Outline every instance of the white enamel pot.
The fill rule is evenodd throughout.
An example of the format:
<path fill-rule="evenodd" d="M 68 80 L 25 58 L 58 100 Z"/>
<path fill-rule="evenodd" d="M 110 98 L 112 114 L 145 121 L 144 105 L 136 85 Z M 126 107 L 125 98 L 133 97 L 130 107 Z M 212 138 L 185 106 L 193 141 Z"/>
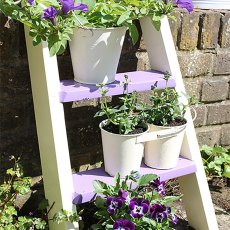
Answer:
<path fill-rule="evenodd" d="M 172 127 L 156 126 L 151 124 L 150 127 L 149 133 L 146 134 L 139 138 L 138 137 L 138 142 L 146 142 L 145 146 L 144 157 L 144 161 L 146 165 L 152 168 L 163 169 L 168 169 L 173 168 L 177 166 L 179 156 L 182 144 L 186 126 L 186 124 L 181 126 Z"/>
<path fill-rule="evenodd" d="M 115 77 L 123 44 L 125 35 L 127 28 L 125 27 L 117 27 L 113 28 L 94 28 L 90 29 L 76 28 L 70 42 L 69 43 L 73 69 L 74 73 L 74 80 L 80 83 L 91 84 L 95 84 L 102 83 L 107 84 L 115 81 Z"/>
<path fill-rule="evenodd" d="M 131 173 L 131 171 L 140 171 L 140 167 L 142 160 L 144 152 L 144 143 L 137 143 L 137 138 L 139 137 L 148 131 L 148 126 L 145 124 L 142 125 L 147 129 L 144 133 L 129 135 L 125 135 L 115 134 L 107 131 L 102 127 L 106 125 L 107 121 L 106 120 L 101 122 L 99 126 L 101 130 L 104 161 L 105 170 L 109 175 L 113 176 L 117 173 L 119 173 L 122 179 L 123 178 Z"/>

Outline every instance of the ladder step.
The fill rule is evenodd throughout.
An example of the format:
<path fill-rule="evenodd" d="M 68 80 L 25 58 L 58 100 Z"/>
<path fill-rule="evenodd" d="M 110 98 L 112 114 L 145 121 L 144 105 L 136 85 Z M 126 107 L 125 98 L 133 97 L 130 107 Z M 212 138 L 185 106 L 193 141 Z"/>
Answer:
<path fill-rule="evenodd" d="M 111 83 L 105 86 L 109 89 L 107 96 L 119 95 L 124 93 L 124 86 L 120 83 L 124 82 L 124 75 L 127 74 L 130 82 L 129 81 L 128 92 L 138 91 L 138 92 L 150 90 L 155 84 L 157 81 L 157 89 L 161 89 L 165 88 L 166 84 L 165 80 L 163 79 L 164 75 L 162 72 L 156 71 L 150 70 L 152 71 L 138 71 L 123 73 L 116 74 L 115 82 Z M 98 98 L 102 96 L 101 95 L 96 85 L 93 85 L 78 83 L 73 80 L 64 80 L 60 82 L 60 87 L 59 98 L 60 102 L 68 102 L 81 100 L 86 99 Z M 176 87 L 175 77 L 171 77 L 168 82 L 168 87 Z"/>
<path fill-rule="evenodd" d="M 114 178 L 110 176 L 105 172 L 103 167 L 99 168 L 73 174 L 74 191 L 73 198 L 73 203 L 76 204 L 84 203 L 90 201 L 94 200 L 96 195 L 93 190 L 93 181 L 96 180 L 100 180 L 108 184 L 112 185 L 114 182 Z M 151 173 L 159 176 L 161 181 L 163 181 L 171 179 L 190 174 L 196 172 L 196 167 L 194 162 L 190 160 L 180 157 L 178 161 L 178 164 L 176 168 L 165 170 L 153 169 L 148 167 L 143 163 L 142 162 L 141 169 L 141 173 L 142 175 Z"/>

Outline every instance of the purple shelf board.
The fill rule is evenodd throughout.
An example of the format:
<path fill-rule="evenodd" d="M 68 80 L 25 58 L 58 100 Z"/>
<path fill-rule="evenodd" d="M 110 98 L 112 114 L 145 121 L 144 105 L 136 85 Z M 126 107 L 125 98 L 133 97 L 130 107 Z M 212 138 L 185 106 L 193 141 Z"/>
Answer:
<path fill-rule="evenodd" d="M 76 204 L 84 203 L 95 199 L 96 195 L 93 190 L 93 181 L 96 180 L 100 180 L 108 184 L 112 185 L 114 182 L 114 178 L 110 176 L 105 172 L 103 167 L 102 167 L 100 168 L 99 168 L 73 174 L 73 178 L 74 188 L 75 191 L 73 195 L 73 203 Z M 145 174 L 152 173 L 157 175 L 160 177 L 161 181 L 167 180 L 178 177 L 196 172 L 196 167 L 193 161 L 183 158 L 179 158 L 177 167 L 172 169 L 164 170 L 155 169 L 147 167 L 144 163 L 142 163 L 140 172 L 142 175 Z"/>
<path fill-rule="evenodd" d="M 157 82 L 157 88 L 161 89 L 165 88 L 166 84 L 165 80 L 163 79 L 164 75 L 163 73 L 156 71 L 137 71 L 133 72 L 122 73 L 116 74 L 115 82 L 105 85 L 109 90 L 107 96 L 119 95 L 124 93 L 124 88 L 121 83 L 124 82 L 124 74 L 127 74 L 130 82 L 128 88 L 129 92 L 150 90 L 153 85 Z M 68 102 L 81 100 L 86 99 L 99 98 L 101 96 L 96 85 L 83 84 L 75 82 L 74 80 L 64 80 L 60 82 L 60 90 L 59 94 L 60 102 Z M 168 87 L 175 87 L 176 85 L 175 80 L 172 76 L 168 82 Z"/>

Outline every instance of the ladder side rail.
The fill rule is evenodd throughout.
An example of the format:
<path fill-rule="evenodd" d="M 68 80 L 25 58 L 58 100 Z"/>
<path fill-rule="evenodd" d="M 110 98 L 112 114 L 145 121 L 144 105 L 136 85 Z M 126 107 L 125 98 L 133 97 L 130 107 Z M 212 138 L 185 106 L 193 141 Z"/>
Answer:
<path fill-rule="evenodd" d="M 70 211 L 74 210 L 74 207 L 72 203 L 73 190 L 74 192 L 68 145 L 65 122 L 63 104 L 59 102 L 59 96 L 60 84 L 57 60 L 56 56 L 50 57 L 46 41 L 35 47 L 32 44 L 32 40 L 28 33 L 28 28 L 25 27 L 25 33 L 27 48 L 29 66 L 33 98 L 37 132 L 40 154 L 43 177 L 45 194 L 50 206 L 54 203 L 54 205 L 49 214 L 49 219 L 53 218 L 54 214 L 62 209 Z M 51 220 L 49 223 L 49 229 L 54 230 L 75 229 L 71 223 L 67 223 L 57 224 Z"/>
<path fill-rule="evenodd" d="M 189 223 L 193 227 L 198 230 L 217 230 L 218 226 L 207 181 L 199 149 L 199 147 L 191 115 L 189 108 L 185 117 L 187 120 L 187 126 L 181 150 L 181 155 L 189 159 L 194 161 L 198 172 L 188 175 L 179 178 L 180 185 L 183 195 L 183 202 L 184 202 Z M 152 26 L 150 21 L 143 24 L 141 23 L 142 30 L 148 31 L 150 35 L 146 37 L 144 35 L 144 41 L 146 45 L 151 67 L 153 69 L 165 72 L 165 71 L 169 71 L 170 74 L 176 78 L 176 89 L 178 93 L 185 92 L 185 90 L 178 60 L 169 24 L 167 17 L 164 17 L 161 22 L 161 27 L 159 32 Z"/>

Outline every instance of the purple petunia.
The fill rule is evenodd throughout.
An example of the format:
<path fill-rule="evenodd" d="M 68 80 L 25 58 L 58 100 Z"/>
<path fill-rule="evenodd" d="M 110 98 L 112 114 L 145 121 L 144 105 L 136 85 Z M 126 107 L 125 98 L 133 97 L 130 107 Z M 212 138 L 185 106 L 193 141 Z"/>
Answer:
<path fill-rule="evenodd" d="M 153 204 L 150 208 L 150 217 L 156 219 L 156 220 L 158 223 L 162 223 L 162 221 L 168 217 L 167 212 L 170 210 L 167 210 L 166 206 L 165 206 L 161 204 Z M 171 213 L 171 208 L 170 211 Z"/>
<path fill-rule="evenodd" d="M 61 9 L 64 14 L 67 14 L 69 11 L 74 10 L 80 10 L 84 12 L 87 12 L 88 10 L 88 6 L 86 4 L 80 3 L 74 3 L 74 0 L 60 0 L 60 1 L 62 5 L 62 9 Z"/>
<path fill-rule="evenodd" d="M 172 216 L 172 222 L 173 224 L 177 224 L 178 220 L 177 216 L 173 214 L 172 214 L 171 218 Z"/>
<path fill-rule="evenodd" d="M 135 230 L 135 226 L 134 223 L 128 220 L 116 220 L 113 226 L 113 229 L 116 230 Z"/>
<path fill-rule="evenodd" d="M 110 215 L 114 215 L 116 213 L 117 209 L 118 209 L 122 208 L 123 200 L 121 198 L 117 197 L 113 197 L 109 196 L 108 198 L 107 196 L 107 202 L 108 208 L 107 210 Z"/>
<path fill-rule="evenodd" d="M 32 7 L 35 3 L 35 0 L 28 0 L 28 2 Z"/>
<path fill-rule="evenodd" d="M 140 218 L 145 215 L 148 211 L 150 202 L 147 200 L 142 199 L 144 198 L 134 198 L 130 200 L 130 202 L 129 207 L 131 211 L 131 215 L 135 218 Z"/>
<path fill-rule="evenodd" d="M 42 14 L 41 18 L 52 20 L 51 21 L 55 26 L 56 24 L 56 18 L 55 18 L 58 13 L 58 9 L 57 11 L 54 7 L 51 6 L 47 8 L 48 9 L 43 10 L 43 16 Z"/>
<path fill-rule="evenodd" d="M 173 2 L 175 5 L 176 3 L 178 7 L 181 8 L 186 8 L 189 13 L 193 11 L 194 7 L 193 2 L 192 4 L 192 0 L 174 0 Z"/>
<path fill-rule="evenodd" d="M 158 178 L 150 182 L 150 184 L 153 188 L 157 190 L 157 192 L 161 195 L 165 195 L 166 192 L 165 187 L 165 183 L 164 181 L 160 181 L 160 179 Z"/>

